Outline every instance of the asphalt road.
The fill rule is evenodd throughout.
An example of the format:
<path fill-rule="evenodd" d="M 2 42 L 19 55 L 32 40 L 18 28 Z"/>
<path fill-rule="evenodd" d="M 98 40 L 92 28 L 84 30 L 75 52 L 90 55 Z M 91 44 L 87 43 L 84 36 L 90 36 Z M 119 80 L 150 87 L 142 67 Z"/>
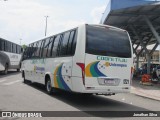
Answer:
<path fill-rule="evenodd" d="M 20 73 L 12 71 L 8 75 L 4 75 L 0 74 L 0 111 L 160 111 L 160 102 L 155 100 L 150 99 L 143 97 L 138 96 L 134 94 L 128 93 L 130 94 L 119 94 L 112 96 L 95 96 L 97 95 L 89 96 L 84 96 L 77 94 L 72 94 L 64 92 L 60 92 L 56 95 L 51 95 L 51 96 L 46 94 L 44 86 L 39 84 L 24 84 Z M 109 119 L 107 118 L 99 117 L 91 113 L 85 113 L 87 114 L 91 114 L 92 117 L 82 117 L 88 120 L 92 119 Z M 144 117 L 140 119 L 143 119 L 154 120 L 159 118 L 144 118 Z M 125 120 L 129 119 L 130 118 L 118 118 Z M 47 120 L 52 118 L 42 118 Z M 65 119 L 72 119 L 69 117 L 67 118 L 62 118 Z M 63 119 L 59 117 L 58 117 L 55 119 Z M 131 119 L 138 119 L 132 117 Z M 1 119 L 5 120 L 4 118 L 0 118 Z M 22 119 L 20 118 L 14 118 L 17 119 Z M 111 118 L 114 119 L 119 119 L 117 118 Z M 82 119 L 80 118 L 75 118 L 78 119 Z"/>

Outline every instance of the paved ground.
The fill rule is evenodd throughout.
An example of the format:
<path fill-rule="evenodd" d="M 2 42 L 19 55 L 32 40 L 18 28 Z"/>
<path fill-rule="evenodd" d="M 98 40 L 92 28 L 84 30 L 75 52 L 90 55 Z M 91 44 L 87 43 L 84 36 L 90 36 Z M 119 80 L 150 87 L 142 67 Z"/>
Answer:
<path fill-rule="evenodd" d="M 153 99 L 149 99 L 132 93 L 126 94 L 118 94 L 114 96 L 89 96 L 87 97 L 79 95 L 72 94 L 61 92 L 57 95 L 53 95 L 51 96 L 47 95 L 45 91 L 44 86 L 36 84 L 24 84 L 22 81 L 21 74 L 16 72 L 10 72 L 7 76 L 5 75 L 0 75 L 0 111 L 98 111 L 151 111 L 160 111 L 160 105 L 159 101 Z M 94 114 L 88 113 L 85 114 L 89 114 L 94 117 L 91 117 L 83 118 L 88 120 L 92 119 L 109 119 L 107 118 L 98 117 Z M 114 119 L 120 119 L 127 120 L 130 118 L 111 118 Z M 159 118 L 147 118 L 146 119 L 150 120 L 152 119 L 154 120 Z M 81 118 L 71 118 L 74 119 L 79 119 L 77 120 L 83 119 Z M 132 117 L 131 120 L 137 119 Z M 47 120 L 50 118 L 44 118 L 43 119 Z M 55 119 L 63 119 L 59 117 Z M 69 118 L 62 118 L 65 119 L 72 119 L 68 117 Z M 21 118 L 15 118 L 19 120 Z M 0 118 L 1 119 L 5 120 L 4 118 Z M 145 118 L 141 118 L 141 119 L 145 119 Z"/>
<path fill-rule="evenodd" d="M 134 78 L 132 85 L 132 89 L 131 93 L 133 93 L 137 95 L 144 96 L 142 97 L 147 97 L 151 99 L 158 100 L 160 101 L 160 82 L 155 84 L 154 83 L 151 85 L 144 85 L 140 84 L 140 79 L 138 79 Z"/>

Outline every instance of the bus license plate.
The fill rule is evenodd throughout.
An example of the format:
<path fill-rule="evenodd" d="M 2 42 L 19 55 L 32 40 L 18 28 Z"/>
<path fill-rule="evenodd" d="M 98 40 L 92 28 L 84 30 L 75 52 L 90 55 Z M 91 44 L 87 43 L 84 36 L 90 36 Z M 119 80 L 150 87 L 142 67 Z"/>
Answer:
<path fill-rule="evenodd" d="M 115 80 L 111 79 L 104 79 L 104 84 L 110 85 L 114 85 L 115 84 Z"/>

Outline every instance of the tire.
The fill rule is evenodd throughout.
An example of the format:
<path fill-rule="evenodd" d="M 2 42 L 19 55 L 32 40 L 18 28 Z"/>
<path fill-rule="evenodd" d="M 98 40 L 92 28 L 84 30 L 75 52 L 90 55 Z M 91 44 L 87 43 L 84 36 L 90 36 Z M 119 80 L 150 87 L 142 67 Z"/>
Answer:
<path fill-rule="evenodd" d="M 17 69 L 17 72 L 20 72 L 20 69 Z"/>
<path fill-rule="evenodd" d="M 8 65 L 6 63 L 5 68 L 5 69 L 3 73 L 6 75 L 8 74 Z"/>
<path fill-rule="evenodd" d="M 23 83 L 25 83 L 26 85 L 27 81 L 25 78 L 25 74 L 23 70 L 22 75 L 23 79 Z"/>
<path fill-rule="evenodd" d="M 47 79 L 46 82 L 45 86 L 46 88 L 47 94 L 51 95 L 52 94 L 52 90 L 53 90 L 51 85 L 51 81 L 50 78 L 45 78 Z"/>
<path fill-rule="evenodd" d="M 91 93 L 82 93 L 81 95 L 84 97 L 89 97 L 94 95 Z"/>

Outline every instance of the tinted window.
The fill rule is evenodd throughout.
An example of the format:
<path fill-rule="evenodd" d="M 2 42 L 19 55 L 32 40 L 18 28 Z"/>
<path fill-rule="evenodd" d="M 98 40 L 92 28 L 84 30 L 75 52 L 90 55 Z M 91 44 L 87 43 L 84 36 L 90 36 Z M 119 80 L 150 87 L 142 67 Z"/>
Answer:
<path fill-rule="evenodd" d="M 18 46 L 16 44 L 16 53 L 18 53 Z"/>
<path fill-rule="evenodd" d="M 71 46 L 72 44 L 71 49 L 71 55 L 74 55 L 75 53 L 76 46 L 77 38 L 77 31 L 75 30 L 76 31 L 71 31 L 73 32 L 73 36 Z"/>
<path fill-rule="evenodd" d="M 27 49 L 27 53 L 26 51 L 27 57 L 27 58 L 31 58 L 32 54 L 32 48 L 34 44 L 32 42 L 32 45 L 31 43 Z"/>
<path fill-rule="evenodd" d="M 70 34 L 70 35 L 68 43 L 67 53 L 70 55 L 71 55 L 72 45 L 74 36 L 74 32 L 73 30 Z"/>
<path fill-rule="evenodd" d="M 86 49 L 86 53 L 97 55 L 102 55 L 106 56 L 119 57 L 130 58 L 131 56 L 131 48 L 129 38 L 127 34 L 127 32 L 113 29 L 114 28 L 106 28 L 90 26 L 87 25 L 86 30 L 87 28 L 87 34 Z"/>
<path fill-rule="evenodd" d="M 46 57 L 48 46 L 50 42 L 50 39 L 48 37 L 45 41 L 43 48 L 43 52 L 42 57 Z"/>
<path fill-rule="evenodd" d="M 5 43 L 5 51 L 8 52 L 8 45 L 6 40 Z"/>
<path fill-rule="evenodd" d="M 54 38 L 52 38 L 54 37 L 50 38 L 50 41 L 48 45 L 47 53 L 47 57 L 51 57 L 53 44 Z"/>
<path fill-rule="evenodd" d="M 8 47 L 7 45 L 8 49 L 8 52 L 11 52 L 11 44 L 12 43 L 8 42 Z"/>
<path fill-rule="evenodd" d="M 0 50 L 4 51 L 4 41 L 2 40 L 0 40 Z"/>
<path fill-rule="evenodd" d="M 60 38 L 60 35 L 59 35 L 55 37 L 54 43 L 52 51 L 52 57 L 55 57 L 57 54 L 58 46 Z"/>
<path fill-rule="evenodd" d="M 34 57 L 37 49 L 37 43 L 33 43 L 33 47 L 31 49 L 31 56 Z"/>
<path fill-rule="evenodd" d="M 13 53 L 16 53 L 16 44 L 13 43 L 12 45 L 12 49 Z"/>
<path fill-rule="evenodd" d="M 59 56 L 66 56 L 67 55 L 68 41 L 69 40 L 70 32 L 65 32 L 67 33 L 64 33 L 60 46 L 59 52 Z"/>
<path fill-rule="evenodd" d="M 36 57 L 40 57 L 40 49 L 42 41 L 38 41 L 40 42 L 37 42 L 36 52 L 35 55 Z"/>
<path fill-rule="evenodd" d="M 32 44 L 34 43 L 30 44 L 29 48 L 27 50 L 27 58 L 31 58 L 32 54 L 32 48 L 34 44 Z"/>

